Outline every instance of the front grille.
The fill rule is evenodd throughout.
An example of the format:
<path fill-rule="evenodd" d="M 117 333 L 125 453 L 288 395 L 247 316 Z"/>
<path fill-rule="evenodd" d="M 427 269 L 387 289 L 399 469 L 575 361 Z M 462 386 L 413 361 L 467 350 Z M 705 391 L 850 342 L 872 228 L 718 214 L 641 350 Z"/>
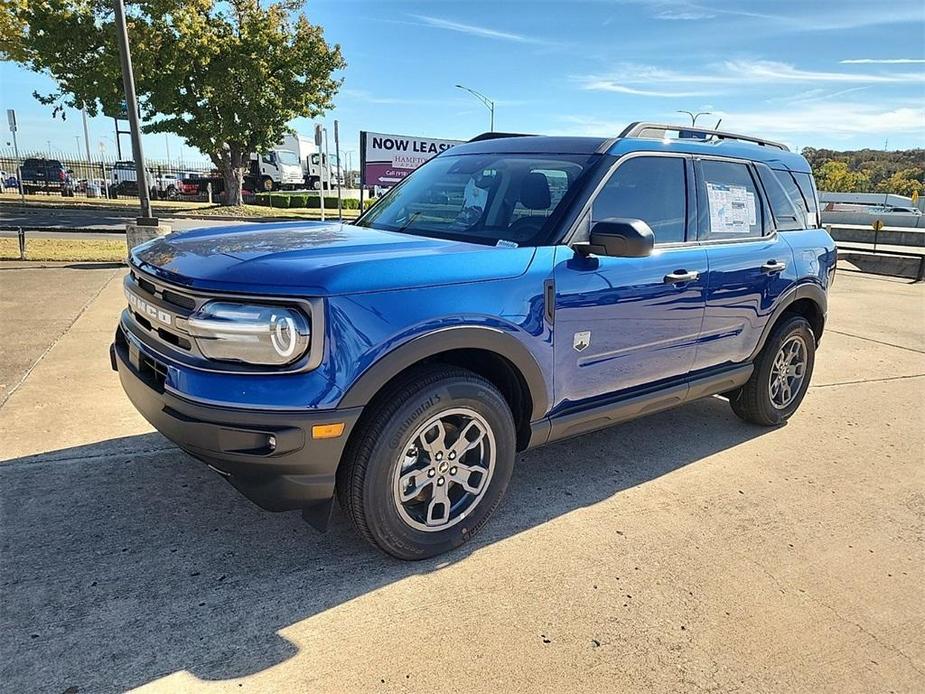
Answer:
<path fill-rule="evenodd" d="M 163 298 L 168 302 L 191 311 L 196 308 L 196 300 L 191 297 L 183 295 L 168 289 L 163 289 L 162 294 Z"/>
<path fill-rule="evenodd" d="M 212 360 L 204 356 L 188 329 L 187 319 L 209 301 L 223 300 L 225 296 L 211 293 L 204 297 L 183 287 L 171 285 L 132 266 L 124 281 L 128 304 L 123 320 L 123 328 L 155 356 L 169 363 L 175 361 L 197 369 L 238 373 L 287 373 L 314 369 L 319 365 L 323 354 L 324 312 L 322 299 L 297 299 L 260 296 L 246 299 L 255 303 L 296 305 L 309 317 L 312 333 L 308 353 L 294 364 L 281 367 L 266 367 L 240 363 Z M 236 296 L 228 301 L 241 300 Z"/>
<path fill-rule="evenodd" d="M 152 280 L 133 269 L 126 279 L 126 290 L 144 302 L 144 306 L 134 305 L 129 301 L 129 313 L 135 325 L 159 347 L 168 347 L 175 351 L 201 357 L 185 327 L 185 320 L 206 299 L 200 299 L 164 285 L 158 280 Z"/>

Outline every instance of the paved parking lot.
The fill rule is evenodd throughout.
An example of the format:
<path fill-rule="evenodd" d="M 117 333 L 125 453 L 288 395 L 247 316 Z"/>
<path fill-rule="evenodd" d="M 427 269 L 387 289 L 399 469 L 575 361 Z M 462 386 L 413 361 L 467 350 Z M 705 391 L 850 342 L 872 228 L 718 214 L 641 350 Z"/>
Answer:
<path fill-rule="evenodd" d="M 106 351 L 121 303 L 120 270 L 102 268 L 89 275 L 86 270 L 0 269 L 1 380 L 21 383 L 0 408 L 0 583 L 0 688 L 10 692 L 203 691 L 520 692 L 714 691 L 913 692 L 925 690 L 925 523 L 925 294 L 922 285 L 841 273 L 831 300 L 830 327 L 817 358 L 813 385 L 799 414 L 784 428 L 769 430 L 744 425 L 719 397 L 522 455 L 504 505 L 481 536 L 461 551 L 422 563 L 400 563 L 358 541 L 340 513 L 326 536 L 308 529 L 297 515 L 261 513 L 209 470 L 178 452 L 133 412 L 109 367 Z M 46 287 L 63 295 L 53 312 L 58 323 L 40 333 L 8 328 L 51 308 Z"/>

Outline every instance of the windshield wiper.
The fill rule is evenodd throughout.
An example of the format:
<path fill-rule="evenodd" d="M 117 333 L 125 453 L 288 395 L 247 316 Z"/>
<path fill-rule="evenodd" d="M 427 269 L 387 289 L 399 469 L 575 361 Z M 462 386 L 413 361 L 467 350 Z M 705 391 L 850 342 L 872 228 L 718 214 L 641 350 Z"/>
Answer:
<path fill-rule="evenodd" d="M 399 228 L 395 230 L 398 233 L 404 233 L 410 226 L 423 212 L 421 209 L 412 213 L 403 225 Z"/>

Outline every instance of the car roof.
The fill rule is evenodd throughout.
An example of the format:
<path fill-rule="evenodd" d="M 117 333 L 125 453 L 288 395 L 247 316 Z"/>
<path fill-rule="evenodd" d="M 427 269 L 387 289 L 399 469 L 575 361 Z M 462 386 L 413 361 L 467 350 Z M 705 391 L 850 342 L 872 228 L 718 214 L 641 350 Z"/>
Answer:
<path fill-rule="evenodd" d="M 701 140 L 692 138 L 674 138 L 670 139 L 641 137 L 587 137 L 487 134 L 483 134 L 468 142 L 457 145 L 445 151 L 444 156 L 498 153 L 523 154 L 607 154 L 618 157 L 635 152 L 670 152 L 697 155 L 723 156 L 765 163 L 772 168 L 811 173 L 810 166 L 802 155 L 778 147 L 730 139 Z"/>

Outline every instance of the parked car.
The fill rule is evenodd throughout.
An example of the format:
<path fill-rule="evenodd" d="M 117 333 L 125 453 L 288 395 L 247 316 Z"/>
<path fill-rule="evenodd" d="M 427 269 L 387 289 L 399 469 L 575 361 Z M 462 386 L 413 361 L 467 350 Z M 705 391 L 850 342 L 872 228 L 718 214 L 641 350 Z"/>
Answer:
<path fill-rule="evenodd" d="M 154 185 L 157 192 L 157 196 L 162 199 L 175 200 L 179 198 L 183 191 L 182 183 L 198 177 L 202 175 L 197 172 L 189 171 L 174 173 L 159 173 L 154 178 Z"/>
<path fill-rule="evenodd" d="M 304 519 L 323 530 L 329 522 L 334 496 L 361 536 L 397 558 L 418 559 L 454 549 L 478 532 L 501 502 L 518 452 L 709 396 L 722 395 L 741 419 L 762 426 L 780 426 L 796 412 L 809 387 L 835 272 L 836 244 L 789 194 L 780 179 L 811 173 L 805 158 L 767 140 L 707 131 L 707 137 L 667 139 L 678 127 L 634 123 L 619 138 L 512 137 L 487 134 L 443 152 L 415 171 L 354 223 L 313 222 L 203 229 L 162 237 L 133 249 L 124 288 L 128 299 L 111 348 L 111 360 L 132 403 L 156 428 L 263 508 L 276 511 L 301 509 Z M 562 476 L 587 474 L 573 459 Z"/>
<path fill-rule="evenodd" d="M 179 197 L 188 198 L 203 201 L 208 199 L 210 184 L 213 201 L 218 202 L 223 199 L 225 187 L 224 178 L 216 173 L 211 175 L 196 175 L 179 183 Z M 259 185 L 259 179 L 251 175 L 245 175 L 242 189 L 243 197 L 247 200 L 253 200 L 255 188 Z"/>
<path fill-rule="evenodd" d="M 0 171 L 0 187 L 5 188 L 14 188 L 18 190 L 18 180 L 15 174 L 10 173 L 5 171 Z"/>
<path fill-rule="evenodd" d="M 73 196 L 75 187 L 75 180 L 71 171 L 65 168 L 59 160 L 38 158 L 26 158 L 20 168 L 24 194 L 30 194 L 40 191 L 55 191 L 67 196 Z"/>
<path fill-rule="evenodd" d="M 864 211 L 874 214 L 899 214 L 917 216 L 922 216 L 922 211 L 915 207 L 907 206 L 881 205 L 876 205 L 874 206 L 870 206 Z"/>

